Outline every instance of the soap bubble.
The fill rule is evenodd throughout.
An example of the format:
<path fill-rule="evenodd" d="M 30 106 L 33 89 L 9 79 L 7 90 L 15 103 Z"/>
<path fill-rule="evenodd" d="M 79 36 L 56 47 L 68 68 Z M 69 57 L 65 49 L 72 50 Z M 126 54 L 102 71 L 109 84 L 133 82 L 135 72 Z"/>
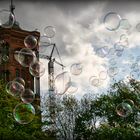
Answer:
<path fill-rule="evenodd" d="M 133 112 L 132 108 L 129 104 L 122 102 L 124 103 L 120 103 L 116 108 L 116 111 L 119 116 L 123 117 L 127 117 Z"/>
<path fill-rule="evenodd" d="M 118 42 L 114 44 L 114 47 L 116 51 L 123 51 L 124 50 L 124 46 L 119 42 Z"/>
<path fill-rule="evenodd" d="M 71 74 L 76 75 L 80 75 L 82 72 L 83 67 L 81 63 L 75 63 L 71 65 L 70 70 Z"/>
<path fill-rule="evenodd" d="M 65 93 L 68 89 L 68 86 L 67 86 L 70 81 L 71 80 L 68 72 L 64 72 L 56 76 L 55 81 L 55 88 L 56 92 L 55 90 L 56 94 L 61 95 Z"/>
<path fill-rule="evenodd" d="M 110 67 L 108 70 L 108 75 L 111 77 L 113 77 L 118 74 L 118 68 L 116 67 Z"/>
<path fill-rule="evenodd" d="M 31 104 L 21 103 L 19 104 L 17 104 L 13 111 L 13 115 L 15 120 L 20 124 L 27 124 L 31 122 L 34 118 L 35 114 L 35 110 L 33 106 Z"/>
<path fill-rule="evenodd" d="M 30 89 L 25 89 L 25 91 L 20 95 L 22 96 L 20 96 L 22 101 L 25 103 L 32 103 L 34 101 L 35 97 L 35 93 Z"/>
<path fill-rule="evenodd" d="M 21 84 L 15 81 L 11 81 L 7 83 L 6 88 L 7 93 L 11 94 L 12 96 L 19 97 L 25 90 L 24 86 Z"/>
<path fill-rule="evenodd" d="M 29 67 L 30 64 L 34 62 L 35 62 L 36 58 L 36 56 L 34 52 L 28 48 L 24 48 L 20 50 L 18 54 L 18 62 L 24 67 Z"/>
<path fill-rule="evenodd" d="M 100 82 L 99 78 L 95 77 L 97 76 L 93 76 L 89 78 L 89 81 L 91 85 L 95 87 L 99 87 L 101 83 Z"/>
<path fill-rule="evenodd" d="M 133 100 L 129 99 L 125 99 L 124 101 L 123 99 L 123 103 L 127 103 L 128 104 L 132 107 L 134 106 L 134 104 Z"/>
<path fill-rule="evenodd" d="M 49 38 L 53 38 L 55 35 L 56 31 L 54 27 L 52 26 L 48 26 L 44 28 L 44 35 L 48 37 Z"/>
<path fill-rule="evenodd" d="M 10 86 L 12 85 L 13 81 L 11 81 L 7 83 L 5 89 L 8 94 L 12 94 L 10 92 Z"/>
<path fill-rule="evenodd" d="M 110 31 L 114 31 L 118 29 L 120 25 L 120 21 L 121 19 L 120 15 L 116 14 L 118 13 L 112 12 L 110 12 L 106 14 L 104 18 L 104 24 L 106 29 Z"/>
<path fill-rule="evenodd" d="M 120 50 L 116 51 L 116 56 L 121 57 L 123 55 L 123 51 L 118 51 Z"/>
<path fill-rule="evenodd" d="M 23 85 L 24 87 L 25 85 L 25 80 L 24 79 L 20 77 L 16 77 L 13 81 L 15 81 Z"/>
<path fill-rule="evenodd" d="M 37 45 L 37 41 L 36 37 L 33 36 L 33 35 L 30 35 L 26 36 L 24 40 L 24 44 L 27 48 L 32 49 L 34 49 Z"/>
<path fill-rule="evenodd" d="M 136 26 L 136 29 L 139 33 L 140 31 L 140 24 L 139 22 Z"/>
<path fill-rule="evenodd" d="M 3 55 L 2 58 L 3 61 L 6 62 L 9 60 L 9 56 L 7 55 Z"/>
<path fill-rule="evenodd" d="M 40 61 L 36 61 L 32 63 L 31 62 L 29 69 L 30 74 L 34 76 L 35 77 L 39 77 L 43 76 L 45 72 L 45 68 L 43 64 L 43 63 L 40 62 Z"/>
<path fill-rule="evenodd" d="M 73 93 L 77 92 L 78 88 L 77 84 L 74 82 L 70 82 L 72 81 L 68 82 L 67 86 L 68 88 L 67 92 L 69 93 Z"/>
<path fill-rule="evenodd" d="M 108 50 L 110 49 L 106 46 L 99 48 L 96 50 L 96 54 L 101 57 L 103 58 L 107 56 L 108 55 L 110 50 Z"/>
<path fill-rule="evenodd" d="M 0 26 L 2 26 L 4 28 L 12 28 L 13 25 L 15 21 L 15 17 L 14 16 L 10 11 L 6 10 L 1 10 L 0 13 Z"/>
<path fill-rule="evenodd" d="M 124 42 L 124 41 L 128 40 L 128 36 L 125 34 L 121 34 L 120 38 L 120 42 Z"/>
<path fill-rule="evenodd" d="M 99 77 L 101 80 L 105 80 L 107 77 L 107 72 L 106 71 L 102 71 L 99 73 Z"/>
<path fill-rule="evenodd" d="M 130 23 L 129 23 L 128 19 L 121 19 L 120 22 L 120 28 L 125 30 L 129 30 L 131 27 Z"/>

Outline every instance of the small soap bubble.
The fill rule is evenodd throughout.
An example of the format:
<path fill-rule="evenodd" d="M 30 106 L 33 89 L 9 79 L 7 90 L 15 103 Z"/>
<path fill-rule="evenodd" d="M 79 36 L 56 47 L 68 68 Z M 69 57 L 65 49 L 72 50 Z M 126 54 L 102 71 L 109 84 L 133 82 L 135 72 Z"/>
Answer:
<path fill-rule="evenodd" d="M 36 62 L 31 63 L 29 67 L 29 70 L 30 74 L 34 76 L 35 77 L 40 77 L 44 75 L 45 73 L 45 66 L 43 65 L 44 64 L 39 61 L 34 61 Z"/>
<path fill-rule="evenodd" d="M 106 46 L 99 48 L 96 50 L 96 54 L 101 57 L 103 58 L 107 56 L 109 53 L 110 49 Z"/>
<path fill-rule="evenodd" d="M 121 19 L 120 15 L 114 12 L 110 12 L 106 14 L 103 21 L 104 23 L 105 28 L 110 31 L 114 31 L 118 29 L 119 28 Z"/>
<path fill-rule="evenodd" d="M 100 82 L 99 78 L 98 78 L 95 76 L 91 76 L 89 79 L 90 85 L 91 85 L 95 87 L 99 87 L 100 86 Z"/>
<path fill-rule="evenodd" d="M 13 81 L 15 81 L 23 85 L 24 87 L 25 85 L 25 80 L 24 79 L 20 77 L 16 77 Z"/>
<path fill-rule="evenodd" d="M 25 89 L 25 91 L 20 95 L 22 96 L 20 96 L 22 101 L 25 103 L 32 103 L 34 101 L 35 97 L 35 93 L 30 89 Z"/>
<path fill-rule="evenodd" d="M 105 80 L 107 77 L 107 71 L 102 71 L 99 73 L 99 77 L 101 80 Z"/>
<path fill-rule="evenodd" d="M 75 63 L 71 65 L 70 70 L 71 74 L 76 75 L 80 75 L 82 73 L 83 67 L 81 63 Z"/>
<path fill-rule="evenodd" d="M 28 48 L 24 48 L 20 50 L 18 54 L 18 62 L 24 67 L 29 67 L 31 63 L 35 62 L 36 58 L 36 57 L 35 53 L 30 49 Z"/>
<path fill-rule="evenodd" d="M 11 81 L 7 83 L 6 88 L 7 93 L 8 93 L 13 96 L 18 97 L 22 94 L 25 90 L 24 86 L 18 82 L 14 81 Z"/>
<path fill-rule="evenodd" d="M 113 77 L 118 74 L 118 68 L 116 67 L 110 67 L 108 70 L 108 75 L 111 77 Z"/>
<path fill-rule="evenodd" d="M 33 36 L 33 35 L 30 35 L 26 36 L 24 40 L 24 44 L 27 48 L 32 49 L 34 49 L 37 45 L 37 41 L 36 37 Z"/>
<path fill-rule="evenodd" d="M 133 110 L 131 106 L 127 103 L 123 103 L 125 102 L 121 103 L 116 107 L 116 111 L 119 116 L 123 117 L 127 117 L 133 113 Z"/>
<path fill-rule="evenodd" d="M 52 26 L 48 26 L 44 28 L 44 35 L 48 37 L 49 38 L 53 38 L 55 36 L 56 32 L 55 28 Z"/>

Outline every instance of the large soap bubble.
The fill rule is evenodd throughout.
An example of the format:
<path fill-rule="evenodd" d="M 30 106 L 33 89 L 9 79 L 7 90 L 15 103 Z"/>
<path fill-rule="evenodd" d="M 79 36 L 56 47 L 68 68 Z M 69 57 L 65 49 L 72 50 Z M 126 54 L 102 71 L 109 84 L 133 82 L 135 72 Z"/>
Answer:
<path fill-rule="evenodd" d="M 56 94 L 60 95 L 64 94 L 68 89 L 68 86 L 67 86 L 70 81 L 71 80 L 68 72 L 64 72 L 56 76 L 55 81 L 55 90 Z"/>
<path fill-rule="evenodd" d="M 81 73 L 83 69 L 83 67 L 81 63 L 75 63 L 71 65 L 70 70 L 71 74 L 76 75 L 82 74 Z"/>
<path fill-rule="evenodd" d="M 24 86 L 18 82 L 14 81 L 11 81 L 7 83 L 6 88 L 7 93 L 11 94 L 12 96 L 19 97 L 25 90 Z"/>
<path fill-rule="evenodd" d="M 14 119 L 20 124 L 27 124 L 31 122 L 34 118 L 35 114 L 35 110 L 33 106 L 30 104 L 21 103 L 17 105 L 16 106 L 13 111 Z"/>
<path fill-rule="evenodd" d="M 35 97 L 35 96 L 34 92 L 30 89 L 25 89 L 25 90 L 21 95 L 21 100 L 25 103 L 32 103 L 34 101 Z"/>
<path fill-rule="evenodd" d="M 116 107 L 116 111 L 119 116 L 124 117 L 128 117 L 133 111 L 131 106 L 127 103 L 123 103 L 125 102 L 121 103 Z"/>
<path fill-rule="evenodd" d="M 53 38 L 55 35 L 56 31 L 54 27 L 52 26 L 48 26 L 44 28 L 44 35 L 48 37 L 49 38 Z"/>
<path fill-rule="evenodd" d="M 35 77 L 39 77 L 43 76 L 45 72 L 45 68 L 43 64 L 43 63 L 40 62 L 40 61 L 36 61 L 32 63 L 31 63 L 29 68 L 30 74 L 34 76 Z"/>
<path fill-rule="evenodd" d="M 15 17 L 14 16 L 10 11 L 6 10 L 1 10 L 0 13 L 0 26 L 4 27 L 5 28 L 11 28 L 13 25 L 15 21 Z"/>
<path fill-rule="evenodd" d="M 104 18 L 104 24 L 106 29 L 110 31 L 114 31 L 118 29 L 120 25 L 120 21 L 121 19 L 120 15 L 114 12 L 110 12 L 106 14 Z"/>
<path fill-rule="evenodd" d="M 24 40 L 24 44 L 27 48 L 32 49 L 34 49 L 37 45 L 37 41 L 36 37 L 33 36 L 33 35 L 30 35 L 26 36 Z"/>
<path fill-rule="evenodd" d="M 18 62 L 24 67 L 29 67 L 31 63 L 35 62 L 36 58 L 36 57 L 35 53 L 30 49 L 28 48 L 24 48 L 20 50 L 18 54 Z"/>

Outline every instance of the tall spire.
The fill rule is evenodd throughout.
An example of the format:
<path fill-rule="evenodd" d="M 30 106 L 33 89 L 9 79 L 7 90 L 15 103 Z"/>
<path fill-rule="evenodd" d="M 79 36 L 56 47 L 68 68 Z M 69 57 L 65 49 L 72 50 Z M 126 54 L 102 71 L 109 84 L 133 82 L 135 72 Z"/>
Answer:
<path fill-rule="evenodd" d="M 11 13 L 14 15 L 15 6 L 13 4 L 13 0 L 11 0 L 10 9 Z"/>
<path fill-rule="evenodd" d="M 14 16 L 15 18 L 15 12 L 14 14 L 15 6 L 13 3 L 13 0 L 10 0 L 11 4 L 10 2 L 10 11 Z M 19 23 L 20 22 L 16 21 L 16 18 L 15 20 L 12 28 L 16 28 L 20 29 Z"/>

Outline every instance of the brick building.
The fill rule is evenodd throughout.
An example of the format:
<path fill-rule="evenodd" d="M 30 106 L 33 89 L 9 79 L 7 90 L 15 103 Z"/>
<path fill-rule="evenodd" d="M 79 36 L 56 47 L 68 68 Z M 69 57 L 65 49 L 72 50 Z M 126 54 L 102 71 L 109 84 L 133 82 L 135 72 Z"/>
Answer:
<path fill-rule="evenodd" d="M 23 78 L 25 81 L 25 88 L 29 88 L 33 90 L 36 94 L 35 102 L 36 100 L 38 105 L 40 104 L 40 80 L 39 78 L 35 78 L 30 74 L 29 69 L 30 68 L 21 66 L 17 60 L 18 53 L 15 53 L 21 50 L 23 48 L 25 48 L 24 43 L 25 36 L 32 35 L 37 38 L 37 41 L 39 41 L 40 35 L 40 33 L 36 31 L 31 32 L 23 30 L 20 28 L 17 22 L 15 22 L 12 28 L 4 28 L 0 27 L 0 78 L 4 80 L 5 82 L 12 81 L 14 78 L 19 77 Z M 38 50 L 38 44 L 37 47 L 33 49 L 33 50 L 37 56 L 37 59 L 39 59 Z"/>

